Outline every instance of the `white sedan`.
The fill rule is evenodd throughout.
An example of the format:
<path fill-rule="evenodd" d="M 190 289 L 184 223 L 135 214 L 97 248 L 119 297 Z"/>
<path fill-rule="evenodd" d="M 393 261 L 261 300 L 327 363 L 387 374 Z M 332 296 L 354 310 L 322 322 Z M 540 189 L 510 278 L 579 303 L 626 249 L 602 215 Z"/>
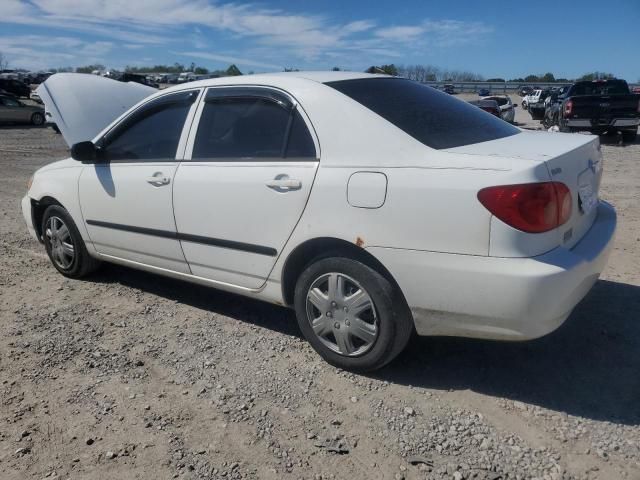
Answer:
<path fill-rule="evenodd" d="M 74 279 L 90 273 L 104 260 L 293 307 L 303 334 L 322 357 L 338 367 L 359 371 L 379 369 L 402 351 L 411 335 L 446 335 L 523 341 L 544 335 L 559 327 L 595 283 L 608 258 L 616 225 L 615 209 L 597 198 L 603 166 L 598 137 L 523 131 L 475 107 L 429 87 L 401 78 L 345 72 L 311 73 L 298 72 L 210 79 L 156 91 L 97 77 L 68 74 L 52 76 L 39 92 L 71 147 L 72 157 L 43 167 L 35 173 L 21 207 L 31 234 L 42 242 L 56 270 Z"/>

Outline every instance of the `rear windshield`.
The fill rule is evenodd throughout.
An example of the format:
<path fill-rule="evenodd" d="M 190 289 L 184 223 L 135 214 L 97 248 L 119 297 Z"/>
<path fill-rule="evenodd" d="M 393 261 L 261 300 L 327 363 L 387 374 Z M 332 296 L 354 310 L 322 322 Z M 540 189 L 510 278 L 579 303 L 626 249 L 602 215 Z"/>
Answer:
<path fill-rule="evenodd" d="M 326 84 L 360 103 L 430 148 L 441 149 L 456 147 L 498 139 L 517 134 L 519 130 L 506 122 L 474 106 L 435 89 L 410 80 L 395 78 L 372 78 L 330 82 Z"/>
<path fill-rule="evenodd" d="M 570 96 L 595 95 L 615 95 L 630 94 L 627 83 L 623 81 L 605 81 L 599 82 L 594 82 L 576 83 L 571 89 Z"/>

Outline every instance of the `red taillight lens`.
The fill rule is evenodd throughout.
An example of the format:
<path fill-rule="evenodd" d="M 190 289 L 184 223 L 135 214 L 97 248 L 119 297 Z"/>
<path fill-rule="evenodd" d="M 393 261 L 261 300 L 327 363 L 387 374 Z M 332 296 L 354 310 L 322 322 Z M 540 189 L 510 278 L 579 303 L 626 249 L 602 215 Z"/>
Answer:
<path fill-rule="evenodd" d="M 485 188 L 479 191 L 477 196 L 479 201 L 494 215 L 505 223 L 519 230 L 529 233 L 542 233 L 556 228 L 569 220 L 572 210 L 572 201 L 571 192 L 565 184 L 557 182 L 497 186 Z"/>
<path fill-rule="evenodd" d="M 573 103 L 572 100 L 568 100 L 565 104 L 564 109 L 564 115 L 567 116 L 572 114 L 573 107 Z"/>

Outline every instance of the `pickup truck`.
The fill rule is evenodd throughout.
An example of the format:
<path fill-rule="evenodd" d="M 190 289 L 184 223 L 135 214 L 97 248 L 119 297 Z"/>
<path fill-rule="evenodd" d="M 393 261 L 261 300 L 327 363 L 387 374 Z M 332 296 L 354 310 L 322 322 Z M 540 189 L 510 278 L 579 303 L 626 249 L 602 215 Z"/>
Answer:
<path fill-rule="evenodd" d="M 631 93 L 626 81 L 617 79 L 586 81 L 574 83 L 563 96 L 559 98 L 558 123 L 560 130 L 565 132 L 580 131 L 588 131 L 594 134 L 602 134 L 606 132 L 620 132 L 625 142 L 632 142 L 636 138 L 638 127 L 640 123 L 640 95 Z"/>

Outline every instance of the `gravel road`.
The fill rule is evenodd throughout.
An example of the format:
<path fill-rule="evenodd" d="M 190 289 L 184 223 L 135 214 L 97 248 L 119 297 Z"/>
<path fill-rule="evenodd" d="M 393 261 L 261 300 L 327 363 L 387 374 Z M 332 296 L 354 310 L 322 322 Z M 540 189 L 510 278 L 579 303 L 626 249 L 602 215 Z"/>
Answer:
<path fill-rule="evenodd" d="M 601 195 L 619 209 L 619 232 L 611 261 L 601 279 L 562 328 L 547 337 L 527 343 L 506 343 L 449 338 L 417 338 L 396 362 L 372 376 L 353 375 L 326 365 L 301 338 L 291 311 L 232 295 L 111 265 L 83 282 L 61 277 L 45 258 L 43 248 L 28 237 L 18 206 L 28 177 L 40 166 L 68 155 L 63 140 L 50 129 L 8 127 L 0 128 L 0 478 L 5 479 L 256 479 L 640 479 L 640 143 L 622 146 L 604 138 L 605 176 Z M 519 108 L 517 120 L 525 127 L 536 127 Z"/>

